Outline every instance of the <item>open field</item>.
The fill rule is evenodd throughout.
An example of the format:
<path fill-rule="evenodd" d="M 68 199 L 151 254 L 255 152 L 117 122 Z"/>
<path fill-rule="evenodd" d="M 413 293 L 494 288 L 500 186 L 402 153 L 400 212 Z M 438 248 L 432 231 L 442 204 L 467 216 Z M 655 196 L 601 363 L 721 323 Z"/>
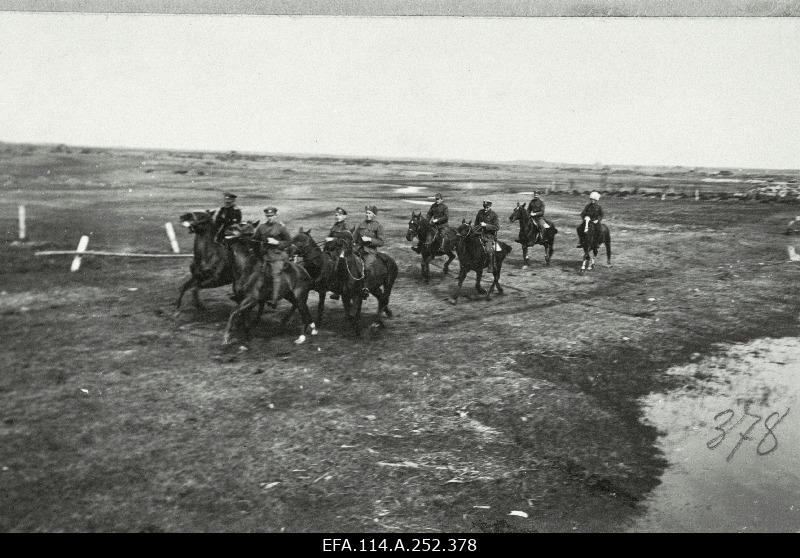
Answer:
<path fill-rule="evenodd" d="M 730 184 L 702 181 L 712 173 L 623 170 L 619 172 L 550 166 L 339 159 L 11 146 L 0 144 L 0 334 L 0 531 L 527 531 L 615 531 L 628 529 L 642 513 L 642 501 L 658 484 L 666 463 L 655 443 L 659 432 L 641 422 L 640 397 L 686 384 L 687 379 L 664 375 L 665 369 L 710 353 L 715 342 L 798 335 L 798 263 L 787 263 L 785 224 L 800 212 L 795 204 L 685 197 L 605 196 L 601 201 L 613 241 L 613 268 L 599 258 L 596 269 L 581 277 L 574 230 L 587 199 L 566 192 L 674 187 L 674 192 L 732 193 Z M 187 300 L 177 317 L 171 308 L 190 259 L 158 260 L 85 257 L 81 271 L 69 274 L 70 257 L 33 257 L 34 250 L 74 249 L 82 233 L 90 235 L 89 250 L 170 252 L 163 225 L 187 211 L 219 208 L 222 190 L 236 191 L 245 219 L 261 219 L 263 206 L 275 205 L 292 233 L 302 225 L 318 239 L 326 235 L 336 205 L 348 208 L 353 225 L 365 204 L 378 204 L 387 239 L 384 250 L 397 260 L 401 272 L 390 302 L 395 316 L 384 330 L 366 330 L 361 340 L 351 336 L 339 302 L 329 300 L 319 335 L 299 346 L 292 343 L 301 326 L 297 317 L 283 330 L 275 312 L 267 311 L 247 351 L 221 349 L 222 327 L 233 307 L 228 288 L 200 291 L 208 311 L 198 313 Z M 444 302 L 455 284 L 435 267 L 430 285 L 421 283 L 418 257 L 404 240 L 408 217 L 437 191 L 443 192 L 452 220 L 472 219 L 487 195 L 501 219 L 500 238 L 513 245 L 500 280 L 507 293 L 486 302 L 476 296 L 470 274 L 457 307 Z M 544 267 L 542 247 L 531 248 L 531 268 L 521 271 L 521 251 L 508 216 L 533 188 L 548 188 L 547 214 L 559 227 L 552 264 Z M 730 179 L 797 182 L 798 172 L 726 174 Z M 27 205 L 29 243 L 14 245 L 18 204 Z M 182 252 L 191 252 L 192 235 L 177 230 Z M 369 299 L 362 314 L 365 324 L 372 319 L 377 301 Z"/>

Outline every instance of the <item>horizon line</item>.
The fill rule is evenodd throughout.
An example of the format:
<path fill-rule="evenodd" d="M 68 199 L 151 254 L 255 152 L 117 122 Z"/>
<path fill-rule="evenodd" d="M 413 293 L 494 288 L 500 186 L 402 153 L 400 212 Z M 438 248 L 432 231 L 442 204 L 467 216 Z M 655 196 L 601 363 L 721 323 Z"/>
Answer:
<path fill-rule="evenodd" d="M 553 161 L 533 159 L 495 160 L 487 159 L 469 159 L 416 156 L 401 156 L 296 152 L 274 152 L 231 149 L 200 149 L 177 147 L 111 146 L 75 144 L 60 142 L 19 142 L 0 140 L 0 145 L 47 146 L 92 149 L 105 149 L 123 151 L 145 151 L 225 154 L 235 153 L 247 155 L 278 156 L 294 158 L 353 159 L 362 159 L 382 161 L 476 163 L 485 164 L 571 166 L 594 167 L 601 171 L 604 167 L 673 169 L 678 168 L 689 169 L 756 170 L 765 171 L 800 172 L 800 168 L 782 167 L 758 167 L 723 165 L 653 164 L 632 163 L 580 162 Z"/>

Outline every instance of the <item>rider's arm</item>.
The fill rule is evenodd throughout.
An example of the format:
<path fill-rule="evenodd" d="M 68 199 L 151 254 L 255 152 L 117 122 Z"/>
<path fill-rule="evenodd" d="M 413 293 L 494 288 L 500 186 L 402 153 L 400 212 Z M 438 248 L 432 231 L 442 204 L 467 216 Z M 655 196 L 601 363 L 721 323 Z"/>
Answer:
<path fill-rule="evenodd" d="M 449 219 L 449 211 L 447 207 L 448 206 L 443 206 L 443 216 L 439 218 L 438 222 L 437 220 L 437 225 L 443 225 L 447 223 Z"/>
<path fill-rule="evenodd" d="M 241 223 L 242 221 L 242 215 L 241 210 L 237 208 L 234 211 L 233 223 Z"/>
<path fill-rule="evenodd" d="M 375 232 L 372 236 L 371 244 L 375 247 L 383 246 L 383 226 L 379 222 L 377 228 Z"/>
<path fill-rule="evenodd" d="M 496 214 L 488 216 L 489 221 L 486 221 L 486 225 L 485 230 L 493 232 L 499 230 L 499 223 L 498 218 Z"/>

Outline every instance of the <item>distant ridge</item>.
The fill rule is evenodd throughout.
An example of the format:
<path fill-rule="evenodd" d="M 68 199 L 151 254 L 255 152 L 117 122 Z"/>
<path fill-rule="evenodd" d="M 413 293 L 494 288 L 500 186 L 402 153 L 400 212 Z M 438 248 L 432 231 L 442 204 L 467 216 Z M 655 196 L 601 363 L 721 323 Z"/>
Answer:
<path fill-rule="evenodd" d="M 503 165 L 536 167 L 552 169 L 556 168 L 590 170 L 601 173 L 611 173 L 621 171 L 634 171 L 654 173 L 691 173 L 714 174 L 720 171 L 735 171 L 747 173 L 762 173 L 800 174 L 800 169 L 779 169 L 763 167 L 752 167 L 672 165 L 624 164 L 602 163 L 559 162 L 536 160 L 491 160 L 394 156 L 380 156 L 345 154 L 286 152 L 270 152 L 231 150 L 206 150 L 175 148 L 162 148 L 127 146 L 98 146 L 57 143 L 21 143 L 0 141 L 0 147 L 10 146 L 21 147 L 63 148 L 77 150 L 132 152 L 147 152 L 181 154 L 237 155 L 252 157 L 276 157 L 289 159 L 324 160 L 357 160 L 383 162 L 438 164 L 455 164 L 489 166 Z"/>

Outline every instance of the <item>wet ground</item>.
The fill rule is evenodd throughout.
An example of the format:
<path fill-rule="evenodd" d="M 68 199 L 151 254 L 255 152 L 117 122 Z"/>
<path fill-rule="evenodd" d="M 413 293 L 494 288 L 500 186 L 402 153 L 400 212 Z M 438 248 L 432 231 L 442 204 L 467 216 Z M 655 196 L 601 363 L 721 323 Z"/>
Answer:
<path fill-rule="evenodd" d="M 646 499 L 646 514 L 632 526 L 632 531 L 769 532 L 800 532 L 800 338 L 791 338 L 761 339 L 742 344 L 718 346 L 716 356 L 698 358 L 698 363 L 671 368 L 667 373 L 686 380 L 686 386 L 666 393 L 653 394 L 644 399 L 645 421 L 660 430 L 658 443 L 669 462 L 660 484 Z"/>

